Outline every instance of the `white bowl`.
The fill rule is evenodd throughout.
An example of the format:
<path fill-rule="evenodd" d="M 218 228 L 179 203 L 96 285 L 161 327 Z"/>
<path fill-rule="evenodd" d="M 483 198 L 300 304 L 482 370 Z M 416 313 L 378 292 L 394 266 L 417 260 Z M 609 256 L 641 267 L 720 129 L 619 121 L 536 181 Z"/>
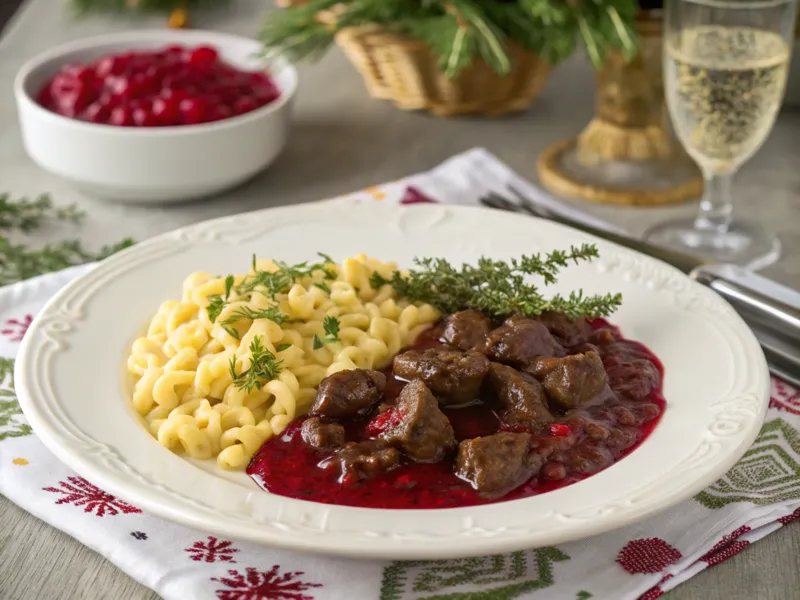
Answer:
<path fill-rule="evenodd" d="M 49 50 L 26 63 L 17 74 L 14 85 L 24 146 L 33 160 L 43 168 L 70 181 L 90 195 L 123 202 L 158 203 L 186 200 L 214 194 L 248 180 L 269 165 L 284 148 L 288 134 L 292 103 L 297 86 L 297 71 L 285 61 L 276 59 L 269 70 L 281 92 L 280 98 L 247 114 L 207 124 L 148 128 L 126 127 L 89 123 L 68 118 L 47 110 L 36 102 L 35 96 L 42 85 L 66 63 L 92 61 L 106 54 L 125 50 L 158 48 L 170 44 L 200 45 L 207 44 L 216 47 L 222 59 L 239 68 L 253 70 L 264 67 L 255 54 L 261 49 L 258 41 L 238 36 L 204 31 L 152 30 L 94 37 Z"/>

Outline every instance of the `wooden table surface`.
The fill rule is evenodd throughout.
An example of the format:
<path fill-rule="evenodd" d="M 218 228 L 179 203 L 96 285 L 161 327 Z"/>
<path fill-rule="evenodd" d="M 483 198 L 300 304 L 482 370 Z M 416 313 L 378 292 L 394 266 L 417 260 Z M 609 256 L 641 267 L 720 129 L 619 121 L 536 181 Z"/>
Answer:
<path fill-rule="evenodd" d="M 581 57 L 576 57 L 555 71 L 541 98 L 527 115 L 506 119 L 441 119 L 398 111 L 388 104 L 369 99 L 357 74 L 337 50 L 332 52 L 317 66 L 302 68 L 295 123 L 287 150 L 272 168 L 252 182 L 221 197 L 203 202 L 168 208 L 137 208 L 104 204 L 75 192 L 70 186 L 39 170 L 24 154 L 19 137 L 10 83 L 18 67 L 28 58 L 52 45 L 96 33 L 124 29 L 136 26 L 122 19 L 97 19 L 75 24 L 64 16 L 60 1 L 30 0 L 15 14 L 0 40 L 0 179 L 3 189 L 18 193 L 51 192 L 61 203 L 77 202 L 91 214 L 82 232 L 86 245 L 97 246 L 128 236 L 140 239 L 192 222 L 271 205 L 309 202 L 430 168 L 456 152 L 483 145 L 523 175 L 535 180 L 535 158 L 549 143 L 577 133 L 592 115 L 593 84 L 590 70 Z M 149 599 L 159 597 L 128 577 L 104 558 L 0 497 L 0 597 L 4 600 L 38 600 Z M 783 238 L 786 256 L 764 273 L 794 287 L 800 286 L 800 114 L 785 110 L 764 148 L 746 165 L 736 183 L 738 213 L 762 220 Z M 703 572 L 664 597 L 670 600 L 701 598 L 735 600 L 787 600 L 800 597 L 800 523 L 794 523 L 763 539 L 729 561 Z M 641 210 L 606 207 L 587 207 L 591 211 L 636 231 L 665 218 L 692 213 L 696 205 Z M 225 14 L 208 23 L 208 28 L 253 35 L 264 3 L 257 0 L 240 0 Z M 0 0 L 0 25 L 12 12 L 19 0 Z M 43 232 L 33 243 L 50 241 Z"/>

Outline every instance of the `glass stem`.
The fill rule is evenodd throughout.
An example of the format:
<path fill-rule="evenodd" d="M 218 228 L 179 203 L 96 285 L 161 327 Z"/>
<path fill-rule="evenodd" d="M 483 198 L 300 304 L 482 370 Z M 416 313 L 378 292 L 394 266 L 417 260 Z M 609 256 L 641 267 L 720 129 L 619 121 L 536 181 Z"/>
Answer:
<path fill-rule="evenodd" d="M 732 183 L 733 173 L 705 173 L 704 191 L 699 210 L 695 223 L 695 228 L 706 231 L 713 230 L 722 233 L 727 232 L 731 224 L 733 207 L 732 202 Z"/>

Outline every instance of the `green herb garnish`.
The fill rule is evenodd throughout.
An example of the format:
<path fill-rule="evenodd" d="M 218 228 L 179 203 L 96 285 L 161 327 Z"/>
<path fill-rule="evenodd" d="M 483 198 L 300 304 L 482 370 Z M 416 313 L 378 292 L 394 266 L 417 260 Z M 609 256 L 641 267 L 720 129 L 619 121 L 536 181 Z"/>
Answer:
<path fill-rule="evenodd" d="M 219 294 L 211 295 L 207 298 L 209 302 L 206 308 L 210 319 L 212 323 L 217 319 L 227 303 L 234 283 L 234 275 L 228 275 L 225 280 L 225 291 L 224 296 Z"/>
<path fill-rule="evenodd" d="M 313 349 L 317 350 L 322 348 L 326 343 L 337 342 L 341 341 L 339 337 L 340 323 L 336 317 L 330 316 L 326 316 L 323 320 L 323 328 L 326 335 L 321 339 L 316 333 L 313 338 Z"/>
<path fill-rule="evenodd" d="M 78 240 L 62 241 L 32 250 L 22 244 L 12 242 L 9 236 L 16 231 L 27 233 L 43 225 L 48 221 L 57 221 L 78 224 L 84 219 L 85 213 L 73 205 L 62 207 L 55 207 L 48 195 L 41 195 L 33 200 L 23 199 L 12 200 L 10 194 L 0 193 L 0 286 L 1 286 L 87 262 L 101 260 L 134 244 L 133 240 L 127 238 L 115 244 L 103 247 L 99 252 L 87 251 Z"/>
<path fill-rule="evenodd" d="M 221 326 L 234 338 L 239 339 L 239 334 L 237 330 L 233 328 L 234 324 L 241 320 L 246 319 L 253 321 L 257 319 L 268 319 L 280 325 L 286 320 L 287 316 L 278 309 L 277 306 L 272 306 L 262 309 L 253 309 L 247 306 L 242 306 L 233 311 L 225 320 L 221 322 Z"/>
<path fill-rule="evenodd" d="M 260 389 L 268 382 L 275 379 L 280 375 L 282 360 L 276 359 L 275 355 L 263 346 L 261 336 L 255 336 L 249 347 L 251 358 L 250 367 L 237 375 L 236 371 L 236 354 L 231 358 L 229 365 L 233 384 L 249 393 L 256 389 Z"/>
<path fill-rule="evenodd" d="M 532 317 L 551 310 L 561 312 L 573 318 L 581 316 L 606 317 L 620 306 L 622 299 L 621 294 L 584 296 L 583 291 L 572 292 L 567 298 L 558 295 L 546 299 L 535 284 L 526 282 L 528 276 L 541 276 L 545 285 L 554 283 L 561 268 L 598 257 L 598 250 L 594 244 L 584 244 L 579 247 L 572 246 L 568 252 L 554 251 L 543 256 L 539 254 L 526 255 L 508 262 L 481 257 L 476 266 L 463 264 L 459 271 L 444 259 L 418 258 L 413 261 L 420 268 L 409 272 L 408 277 L 395 270 L 390 280 L 375 272 L 370 279 L 374 289 L 386 284 L 392 285 L 399 296 L 415 301 L 429 303 L 445 314 L 467 309 L 477 309 L 491 316 L 501 318 L 516 313 Z"/>
<path fill-rule="evenodd" d="M 331 290 L 329 286 L 324 282 L 315 282 L 313 285 L 316 287 L 329 294 L 331 293 Z"/>
<path fill-rule="evenodd" d="M 279 344 L 276 348 L 276 352 L 280 353 L 288 349 L 293 345 L 289 343 L 285 343 L 283 344 Z"/>
<path fill-rule="evenodd" d="M 251 293 L 257 289 L 262 289 L 266 295 L 274 299 L 277 294 L 287 292 L 298 279 L 311 276 L 315 271 L 322 271 L 327 279 L 335 279 L 336 275 L 327 265 L 329 263 L 310 263 L 306 261 L 290 266 L 286 262 L 274 261 L 279 268 L 276 272 L 259 271 L 256 267 L 256 258 L 253 254 L 252 264 L 254 273 L 248 275 L 245 279 L 237 288 L 237 292 L 241 294 Z"/>

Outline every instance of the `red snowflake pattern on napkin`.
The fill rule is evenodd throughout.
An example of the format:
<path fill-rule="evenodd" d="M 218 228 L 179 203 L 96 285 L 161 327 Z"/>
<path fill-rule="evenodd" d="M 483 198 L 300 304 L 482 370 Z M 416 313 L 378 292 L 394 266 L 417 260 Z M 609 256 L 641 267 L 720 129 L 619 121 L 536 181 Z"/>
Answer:
<path fill-rule="evenodd" d="M 792 414 L 800 415 L 800 391 L 778 379 L 774 379 L 774 394 L 770 400 L 770 407 L 784 412 L 788 412 Z"/>
<path fill-rule="evenodd" d="M 20 342 L 23 338 L 32 322 L 33 318 L 31 314 L 27 314 L 20 319 L 11 318 L 6 321 L 4 327 L 0 332 L 4 336 L 8 337 L 11 342 Z"/>
<path fill-rule="evenodd" d="M 313 587 L 321 587 L 321 584 L 304 582 L 298 579 L 304 572 L 289 572 L 279 575 L 279 565 L 274 565 L 269 571 L 263 572 L 251 567 L 246 568 L 243 574 L 235 570 L 228 570 L 229 577 L 214 578 L 210 579 L 221 583 L 230 589 L 216 591 L 217 597 L 221 600 L 313 600 L 313 597 L 300 593 Z"/>
<path fill-rule="evenodd" d="M 240 551 L 232 546 L 232 541 L 220 540 L 213 536 L 208 536 L 207 541 L 197 541 L 190 547 L 183 550 L 190 554 L 191 560 L 198 562 L 214 563 L 215 562 L 236 562 L 233 558 L 233 554 Z"/>
<path fill-rule="evenodd" d="M 79 507 L 84 507 L 84 512 L 100 517 L 117 515 L 121 512 L 126 514 L 143 512 L 141 510 L 111 495 L 90 483 L 82 477 L 68 477 L 66 481 L 59 481 L 60 488 L 54 487 L 43 488 L 44 491 L 60 494 L 64 496 L 54 503 L 58 505 L 67 503 Z"/>

